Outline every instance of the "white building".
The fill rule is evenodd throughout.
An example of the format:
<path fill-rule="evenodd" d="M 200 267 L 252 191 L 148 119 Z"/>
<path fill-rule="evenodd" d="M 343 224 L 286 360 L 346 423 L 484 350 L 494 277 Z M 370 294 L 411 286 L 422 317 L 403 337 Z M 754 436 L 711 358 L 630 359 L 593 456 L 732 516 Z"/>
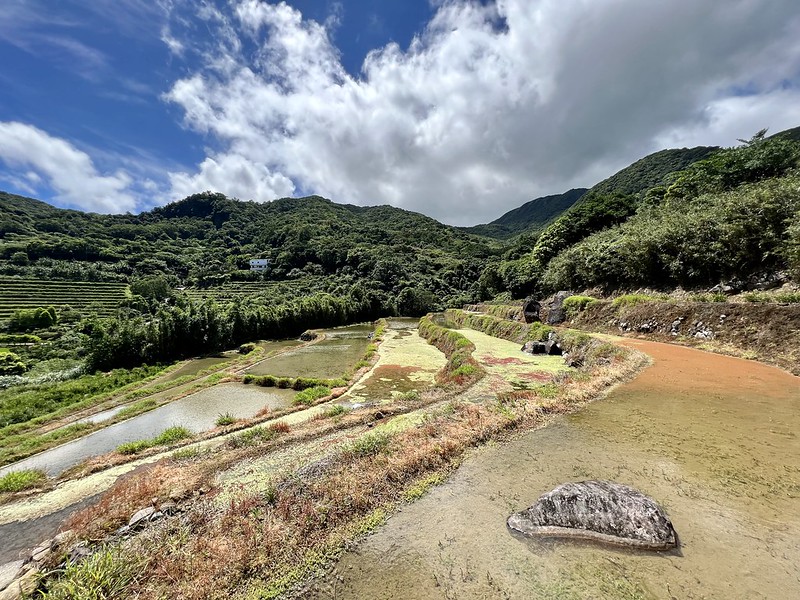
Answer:
<path fill-rule="evenodd" d="M 249 262 L 251 272 L 252 271 L 264 271 L 268 270 L 272 259 L 267 258 L 265 259 L 251 259 Z"/>

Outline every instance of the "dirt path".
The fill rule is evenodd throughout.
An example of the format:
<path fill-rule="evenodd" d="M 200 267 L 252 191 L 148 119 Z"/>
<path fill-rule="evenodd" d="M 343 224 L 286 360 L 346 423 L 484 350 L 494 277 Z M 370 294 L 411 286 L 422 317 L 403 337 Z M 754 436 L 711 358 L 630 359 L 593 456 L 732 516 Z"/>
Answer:
<path fill-rule="evenodd" d="M 615 389 L 606 398 L 542 430 L 530 432 L 509 443 L 477 450 L 449 481 L 391 518 L 387 525 L 341 559 L 334 572 L 302 597 L 311 598 L 434 599 L 445 598 L 666 598 L 800 598 L 800 394 L 800 379 L 762 364 L 654 342 L 627 339 L 622 343 L 648 353 L 655 362 L 634 380 Z M 511 535 L 504 524 L 508 515 L 533 503 L 537 497 L 561 482 L 599 478 L 610 479 L 636 487 L 665 505 L 681 538 L 681 550 L 665 553 L 641 554 L 562 542 L 542 543 Z"/>

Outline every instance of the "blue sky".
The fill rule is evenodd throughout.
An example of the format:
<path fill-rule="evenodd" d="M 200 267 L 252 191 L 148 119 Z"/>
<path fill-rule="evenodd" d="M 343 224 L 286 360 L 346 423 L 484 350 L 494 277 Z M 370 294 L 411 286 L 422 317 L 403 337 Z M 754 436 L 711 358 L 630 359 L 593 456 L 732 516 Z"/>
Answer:
<path fill-rule="evenodd" d="M 137 212 L 208 189 L 256 201 L 313 193 L 355 204 L 392 204 L 456 224 L 483 223 L 537 196 L 590 185 L 649 152 L 665 147 L 704 144 L 730 145 L 766 126 L 772 131 L 800 125 L 800 11 L 793 0 L 675 0 L 662 6 L 632 0 L 482 0 L 386 0 L 262 2 L 258 0 L 3 0 L 0 13 L 0 189 L 43 199 L 56 205 L 102 212 Z"/>

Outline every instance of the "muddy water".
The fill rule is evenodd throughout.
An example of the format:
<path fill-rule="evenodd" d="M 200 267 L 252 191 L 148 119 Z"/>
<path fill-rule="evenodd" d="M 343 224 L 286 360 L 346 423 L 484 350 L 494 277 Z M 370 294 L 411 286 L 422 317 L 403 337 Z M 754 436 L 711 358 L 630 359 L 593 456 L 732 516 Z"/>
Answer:
<path fill-rule="evenodd" d="M 363 356 L 370 341 L 367 335 L 374 330 L 371 325 L 361 324 L 327 330 L 324 331 L 325 337 L 322 341 L 295 350 L 291 350 L 273 358 L 262 361 L 246 372 L 256 375 L 271 375 L 285 377 L 304 377 L 326 379 L 333 379 L 341 377 L 357 363 Z"/>
<path fill-rule="evenodd" d="M 476 452 L 451 480 L 390 519 L 387 525 L 337 564 L 337 574 L 318 584 L 309 598 L 629 598 L 800 598 L 800 379 L 760 364 L 652 342 L 626 341 L 654 357 L 654 364 L 636 378 L 575 415 L 556 420 L 551 426 Z M 539 542 L 510 534 L 504 523 L 509 514 L 533 503 L 537 497 L 562 482 L 604 478 L 631 485 L 654 497 L 668 510 L 681 541 L 680 551 L 643 554 L 565 542 Z"/>
<path fill-rule="evenodd" d="M 109 452 L 125 442 L 153 437 L 168 427 L 179 425 L 198 432 L 213 428 L 219 414 L 229 413 L 238 418 L 250 418 L 266 406 L 272 410 L 290 407 L 295 391 L 244 385 L 237 383 L 227 383 L 211 387 L 143 414 L 110 426 L 79 439 L 57 447 L 0 469 L 0 475 L 13 470 L 40 468 L 53 477 L 88 458 Z"/>

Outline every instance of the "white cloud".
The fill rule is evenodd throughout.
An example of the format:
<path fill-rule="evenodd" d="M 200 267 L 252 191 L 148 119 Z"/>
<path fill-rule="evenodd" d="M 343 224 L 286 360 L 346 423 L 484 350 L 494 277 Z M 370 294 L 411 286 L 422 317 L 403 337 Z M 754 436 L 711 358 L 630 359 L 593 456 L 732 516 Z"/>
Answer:
<path fill-rule="evenodd" d="M 17 122 L 0 122 L 0 160 L 15 170 L 26 170 L 24 176 L 28 184 L 25 189 L 32 189 L 44 180 L 56 194 L 55 200 L 63 204 L 89 211 L 102 212 L 123 212 L 136 210 L 137 203 L 130 189 L 133 180 L 124 170 L 104 175 L 99 173 L 89 155 L 62 139 L 54 137 L 33 126 Z M 13 174 L 5 178 L 19 184 L 20 178 Z"/>
<path fill-rule="evenodd" d="M 220 31 L 201 52 L 204 64 L 172 86 L 165 98 L 183 109 L 185 125 L 207 136 L 214 149 L 195 175 L 182 173 L 171 176 L 175 196 L 207 187 L 246 198 L 265 200 L 291 191 L 290 179 L 300 190 L 358 204 L 391 203 L 461 225 L 489 220 L 535 196 L 590 184 L 663 145 L 730 143 L 763 127 L 781 128 L 800 124 L 798 93 L 792 89 L 777 90 L 781 81 L 800 74 L 800 19 L 793 0 L 758 0 L 643 2 L 636 0 L 539 0 L 499 0 L 495 3 L 442 0 L 426 29 L 405 50 L 392 43 L 369 54 L 358 77 L 346 73 L 326 25 L 307 20 L 288 4 L 235 0 L 227 12 L 204 5 L 206 23 Z M 749 87 L 755 92 L 740 98 L 736 87 Z"/>

